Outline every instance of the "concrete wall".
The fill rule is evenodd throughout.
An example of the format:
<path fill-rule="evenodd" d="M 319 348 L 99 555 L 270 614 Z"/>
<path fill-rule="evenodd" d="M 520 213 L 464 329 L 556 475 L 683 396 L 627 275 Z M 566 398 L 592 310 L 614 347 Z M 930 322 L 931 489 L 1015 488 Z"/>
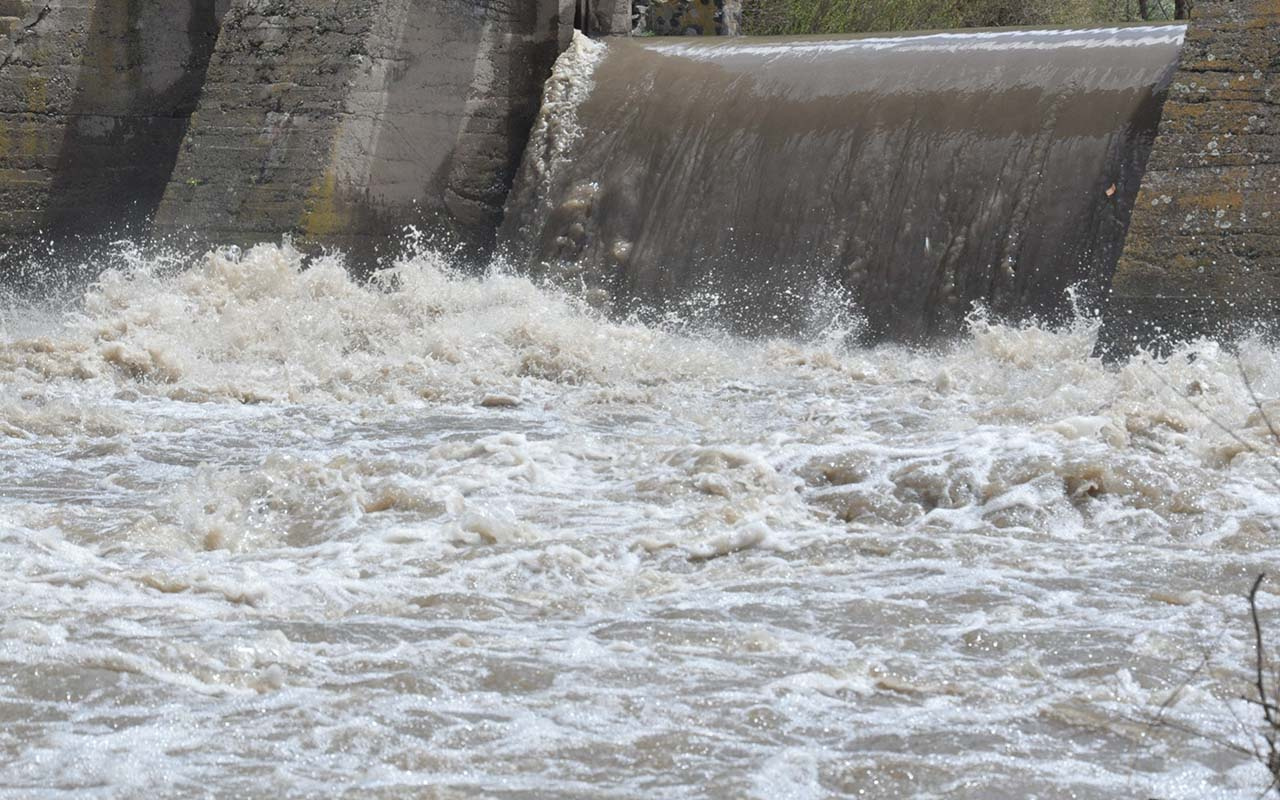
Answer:
<path fill-rule="evenodd" d="M 1116 271 L 1104 335 L 1104 346 L 1146 344 L 1163 332 L 1177 336 L 1241 332 L 1260 320 L 1273 320 L 1280 309 L 1280 0 L 1197 0 L 1181 63 L 1170 90 L 1158 137 L 1132 219 L 1126 247 Z"/>
<path fill-rule="evenodd" d="M 632 0 L 575 0 L 575 26 L 592 36 L 605 36 L 630 35 L 633 27 L 633 15 Z"/>
<path fill-rule="evenodd" d="M 131 234 L 141 231 L 162 195 L 190 114 L 194 109 L 226 0 L 0 0 L 0 121 L 0 238 L 3 252 L 36 238 Z"/>
<path fill-rule="evenodd" d="M 573 23 L 573 0 L 350 0 L 341 4 L 319 0 L 233 0 L 209 68 L 204 92 L 155 222 L 158 232 L 195 231 L 212 242 L 255 242 L 292 232 L 303 245 L 334 245 L 365 256 L 385 234 L 411 224 L 446 231 L 474 253 L 489 249 L 538 104 L 542 85 Z"/>

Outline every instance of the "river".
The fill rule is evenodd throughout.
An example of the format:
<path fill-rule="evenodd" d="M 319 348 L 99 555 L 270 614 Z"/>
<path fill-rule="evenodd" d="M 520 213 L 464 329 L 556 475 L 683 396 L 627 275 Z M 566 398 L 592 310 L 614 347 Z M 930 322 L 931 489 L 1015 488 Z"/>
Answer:
<path fill-rule="evenodd" d="M 1226 745 L 1249 746 L 1258 711 L 1239 699 L 1249 688 L 1253 641 L 1244 596 L 1255 574 L 1277 563 L 1276 445 L 1241 376 L 1280 418 L 1280 351 L 1254 339 L 1233 354 L 1209 341 L 1108 366 L 1092 355 L 1098 324 L 1084 315 L 1063 326 L 1001 325 L 972 314 L 962 337 L 931 348 L 858 345 L 859 321 L 835 302 L 803 338 L 736 338 L 695 315 L 641 320 L 605 316 L 585 303 L 496 266 L 478 278 L 453 270 L 447 258 L 409 240 L 405 257 L 370 284 L 353 281 L 335 257 L 305 260 L 287 245 L 218 251 L 178 264 L 135 257 L 89 286 L 40 303 L 5 301 L 0 326 L 0 797 L 18 797 L 971 798 L 1254 798 L 1266 784 L 1264 768 Z M 1264 583 L 1264 622 L 1280 604 Z"/>

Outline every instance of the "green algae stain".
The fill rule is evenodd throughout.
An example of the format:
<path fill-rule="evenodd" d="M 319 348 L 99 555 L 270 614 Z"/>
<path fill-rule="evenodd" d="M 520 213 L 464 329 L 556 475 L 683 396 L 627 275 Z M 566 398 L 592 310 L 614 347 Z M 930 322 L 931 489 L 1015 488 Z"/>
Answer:
<path fill-rule="evenodd" d="M 33 74 L 26 79 L 24 87 L 24 102 L 27 112 L 41 114 L 46 113 L 48 109 L 48 85 L 44 76 L 37 74 Z"/>
<path fill-rule="evenodd" d="M 39 155 L 41 151 L 41 126 L 34 122 L 29 122 L 23 128 L 21 142 L 19 147 L 21 155 L 33 158 Z"/>
<path fill-rule="evenodd" d="M 337 178 L 331 171 L 327 172 L 311 186 L 307 194 L 305 209 L 301 223 L 301 228 L 305 236 L 311 238 L 329 236 L 342 232 L 350 228 L 348 216 L 340 208 L 340 202 L 337 197 Z"/>

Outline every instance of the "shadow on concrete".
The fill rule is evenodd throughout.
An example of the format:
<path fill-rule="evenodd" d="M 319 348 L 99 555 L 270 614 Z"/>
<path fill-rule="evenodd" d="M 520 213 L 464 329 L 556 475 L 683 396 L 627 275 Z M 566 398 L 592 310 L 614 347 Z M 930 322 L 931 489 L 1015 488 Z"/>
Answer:
<path fill-rule="evenodd" d="M 95 4 L 88 28 L 79 76 L 63 137 L 45 221 L 50 238 L 65 245 L 91 247 L 106 240 L 144 235 L 168 182 L 191 117 L 196 108 L 208 65 L 229 0 L 125 0 Z"/>
<path fill-rule="evenodd" d="M 347 176 L 342 184 L 348 237 L 339 237 L 345 250 L 365 261 L 372 253 L 374 240 L 394 249 L 405 226 L 412 224 L 430 232 L 439 246 L 455 251 L 463 261 L 486 261 L 491 254 L 502 213 L 539 106 L 543 85 L 560 50 L 556 36 L 538 36 L 539 26 L 547 24 L 536 2 L 479 15 L 470 0 L 413 1 L 396 37 L 402 59 L 385 78 L 376 109 L 352 108 L 354 118 L 368 112 L 368 127 L 360 136 L 368 149 L 346 163 L 364 160 L 368 174 Z"/>

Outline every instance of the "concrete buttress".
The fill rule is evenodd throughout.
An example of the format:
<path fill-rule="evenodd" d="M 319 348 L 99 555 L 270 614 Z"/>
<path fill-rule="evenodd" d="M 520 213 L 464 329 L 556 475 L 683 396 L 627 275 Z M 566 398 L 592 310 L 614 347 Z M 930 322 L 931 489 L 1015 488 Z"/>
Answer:
<path fill-rule="evenodd" d="M 537 108 L 542 85 L 572 28 L 572 3 L 564 0 L 351 0 L 339 3 L 316 0 L 233 0 L 208 70 L 204 91 L 156 218 L 157 233 L 195 231 L 205 242 L 246 244 L 290 234 L 302 245 L 339 247 L 362 257 L 409 224 L 443 231 L 478 256 L 491 248 L 506 196 Z"/>
<path fill-rule="evenodd" d="M 217 38 L 219 22 L 231 0 L 0 0 L 0 255 L 46 241 L 142 234 L 164 191 Z"/>

